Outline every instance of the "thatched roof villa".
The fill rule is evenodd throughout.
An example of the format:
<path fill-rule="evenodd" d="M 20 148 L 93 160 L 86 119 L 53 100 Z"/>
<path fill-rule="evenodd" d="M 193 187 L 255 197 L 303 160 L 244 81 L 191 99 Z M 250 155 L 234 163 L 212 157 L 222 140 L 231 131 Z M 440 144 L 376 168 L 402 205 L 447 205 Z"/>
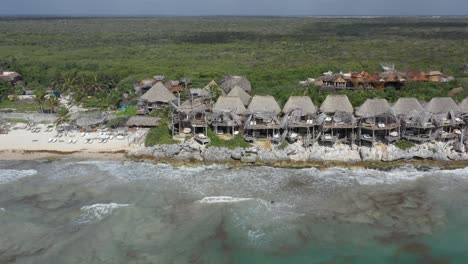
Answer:
<path fill-rule="evenodd" d="M 420 102 L 415 98 L 399 98 L 392 108 L 396 115 L 400 118 L 401 130 L 401 137 L 411 141 L 422 142 L 430 141 L 434 139 L 434 135 L 433 131 L 434 126 L 433 121 L 433 114 L 426 111 Z"/>
<path fill-rule="evenodd" d="M 247 110 L 244 106 L 239 97 L 224 96 L 220 96 L 215 104 L 214 103 L 213 112 L 210 118 L 210 122 L 214 129 L 216 133 L 223 133 L 230 132 L 231 129 L 232 135 L 234 135 L 234 129 L 242 125 L 242 118 L 241 116 L 245 114 Z"/>
<path fill-rule="evenodd" d="M 359 136 L 360 140 L 372 142 L 376 141 L 376 136 L 391 142 L 399 139 L 400 133 L 399 129 L 400 127 L 400 123 L 389 103 L 384 99 L 368 99 L 356 110 L 355 115 L 360 118 L 359 127 Z M 372 135 L 366 134 L 368 133 L 372 133 Z"/>
<path fill-rule="evenodd" d="M 221 83 L 221 88 L 225 94 L 229 94 L 229 93 L 235 86 L 239 86 L 241 89 L 250 94 L 252 89 L 250 83 L 246 77 L 240 76 L 226 76 L 222 82 Z"/>
<path fill-rule="evenodd" d="M 317 110 L 310 97 L 306 96 L 291 96 L 288 100 L 284 106 L 282 111 L 284 115 L 282 122 L 282 128 L 290 130 L 287 136 L 290 141 L 296 141 L 299 137 L 303 137 L 304 141 L 303 142 L 306 147 L 316 140 L 316 136 L 315 129 L 316 124 L 314 120 Z"/>
<path fill-rule="evenodd" d="M 316 118 L 316 123 L 322 126 L 323 130 L 320 138 L 322 142 L 328 142 L 333 143 L 340 139 L 344 141 L 348 141 L 351 139 L 350 143 L 354 143 L 354 130 L 357 126 L 356 123 L 356 119 L 353 114 L 354 110 L 349 98 L 346 95 L 334 94 L 332 95 L 328 95 L 320 106 L 320 110 L 321 114 Z"/>
<path fill-rule="evenodd" d="M 430 100 L 425 106 L 425 110 L 433 114 L 433 118 L 435 125 L 439 128 L 437 132 L 438 138 L 442 140 L 451 139 L 457 138 L 461 133 L 461 127 L 464 123 L 460 107 L 456 103 L 452 98 L 448 97 L 435 97 Z"/>
<path fill-rule="evenodd" d="M 296 127 L 309 127 L 314 125 L 313 116 L 317 113 L 317 109 L 310 98 L 311 97 L 305 96 L 291 96 L 288 100 L 284 106 L 282 111 L 285 115 L 284 118 L 285 122 L 283 122 L 285 127 L 293 128 Z"/>
<path fill-rule="evenodd" d="M 270 135 L 275 137 L 275 138 L 279 137 L 275 132 L 279 131 L 280 127 L 280 123 L 278 117 L 281 111 L 280 107 L 273 96 L 254 96 L 247 109 L 247 114 L 249 115 L 245 124 L 245 129 L 247 130 L 247 134 L 253 136 L 254 138 L 258 136 L 265 135 L 269 137 Z"/>
<path fill-rule="evenodd" d="M 252 97 L 247 93 L 239 86 L 235 86 L 227 95 L 227 96 L 234 97 L 239 97 L 242 102 L 246 107 L 248 106 L 250 102 Z"/>

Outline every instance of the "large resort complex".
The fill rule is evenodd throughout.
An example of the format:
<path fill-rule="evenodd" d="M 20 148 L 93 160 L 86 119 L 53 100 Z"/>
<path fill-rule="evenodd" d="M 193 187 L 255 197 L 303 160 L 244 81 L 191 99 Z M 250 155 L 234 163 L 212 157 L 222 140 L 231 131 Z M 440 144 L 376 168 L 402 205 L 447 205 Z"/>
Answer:
<path fill-rule="evenodd" d="M 353 106 L 347 96 L 342 94 L 329 94 L 321 104 L 316 106 L 313 99 L 307 96 L 291 96 L 282 108 L 272 95 L 250 95 L 251 85 L 245 77 L 231 76 L 225 78 L 219 87 L 214 81 L 203 88 L 189 89 L 185 100 L 180 100 L 180 91 L 172 93 L 161 81 L 157 81 L 139 100 L 139 109 L 144 109 L 144 113 L 160 107 L 170 108 L 170 121 L 168 125 L 174 137 L 194 136 L 202 144 L 210 143 L 207 134 L 209 129 L 226 139 L 242 135 L 247 142 L 266 141 L 276 144 L 283 142 L 300 142 L 305 148 L 317 143 L 330 146 L 336 143 L 348 144 L 352 146 L 372 145 L 376 143 L 393 143 L 400 140 L 405 140 L 420 143 L 431 141 L 454 141 L 459 149 L 464 149 L 466 134 L 465 125 L 468 121 L 468 98 L 457 104 L 451 97 L 438 97 L 424 103 L 414 98 L 401 98 L 392 104 L 383 99 L 367 99 L 362 105 Z"/>

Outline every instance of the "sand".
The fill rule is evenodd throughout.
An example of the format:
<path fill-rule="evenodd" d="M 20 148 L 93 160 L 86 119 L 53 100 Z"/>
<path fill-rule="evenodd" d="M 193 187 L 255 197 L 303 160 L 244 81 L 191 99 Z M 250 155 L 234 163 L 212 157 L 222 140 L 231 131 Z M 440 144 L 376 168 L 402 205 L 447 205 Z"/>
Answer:
<path fill-rule="evenodd" d="M 144 138 L 147 130 L 141 129 L 130 133 L 125 138 L 120 140 L 115 137 L 112 139 L 108 138 L 106 143 L 99 143 L 106 135 L 101 132 L 96 132 L 88 133 L 84 136 L 79 132 L 58 133 L 55 129 L 47 133 L 45 125 L 39 125 L 42 131 L 34 134 L 31 130 L 23 129 L 13 129 L 7 134 L 0 134 L 0 159 L 4 160 L 19 159 L 32 159 L 66 155 L 75 157 L 108 159 L 123 158 L 127 152 L 136 149 L 143 147 Z M 54 143 L 48 141 L 54 138 Z M 17 127 L 23 127 L 20 123 Z M 88 142 L 92 139 L 92 143 Z"/>

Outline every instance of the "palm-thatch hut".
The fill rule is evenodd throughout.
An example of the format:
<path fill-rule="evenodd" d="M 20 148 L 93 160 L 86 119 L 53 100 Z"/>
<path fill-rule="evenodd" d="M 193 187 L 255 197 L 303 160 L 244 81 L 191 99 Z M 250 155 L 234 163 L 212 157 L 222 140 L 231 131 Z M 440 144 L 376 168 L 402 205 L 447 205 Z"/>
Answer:
<path fill-rule="evenodd" d="M 226 76 L 221 83 L 221 89 L 223 90 L 224 94 L 229 94 L 229 93 L 234 87 L 238 86 L 243 90 L 249 94 L 250 94 L 252 89 L 250 83 L 246 77 L 240 76 Z"/>
<path fill-rule="evenodd" d="M 320 137 L 321 143 L 334 143 L 338 141 L 346 142 L 352 144 L 354 143 L 355 135 L 355 130 L 357 127 L 356 119 L 353 114 L 354 110 L 351 103 L 346 95 L 333 94 L 327 96 L 320 107 L 320 115 L 315 119 L 317 124 L 321 127 Z"/>
<path fill-rule="evenodd" d="M 177 100 L 177 98 L 166 88 L 162 82 L 158 82 L 150 88 L 148 91 L 139 98 L 137 108 L 138 106 L 138 111 L 143 113 L 157 109 L 158 107 L 165 106 L 169 105 L 170 102 Z"/>
<path fill-rule="evenodd" d="M 299 137 L 305 138 L 304 143 L 312 142 L 315 141 L 316 131 L 316 125 L 314 121 L 317 110 L 310 97 L 306 96 L 291 96 L 288 100 L 283 108 L 284 115 L 282 125 L 283 128 L 288 131 L 288 137 L 290 141 L 295 141 Z"/>
<path fill-rule="evenodd" d="M 400 98 L 393 106 L 392 108 L 395 114 L 400 120 L 400 126 L 401 137 L 411 141 L 419 142 L 423 142 L 430 141 L 435 139 L 433 118 L 432 114 L 426 111 L 419 101 L 415 98 Z"/>
<path fill-rule="evenodd" d="M 242 124 L 242 117 L 247 111 L 245 107 L 239 97 L 224 96 L 220 96 L 215 104 L 214 103 L 213 112 L 209 118 L 209 122 L 213 128 L 216 134 L 220 133 L 224 134 L 229 132 L 233 136 L 238 133 L 240 128 Z"/>
<path fill-rule="evenodd" d="M 437 138 L 441 140 L 447 140 L 460 138 L 462 133 L 464 122 L 462 118 L 462 112 L 459 106 L 455 102 L 452 98 L 448 97 L 435 97 L 430 100 L 425 106 L 426 111 L 432 113 L 433 115 L 434 122 L 437 128 L 436 132 L 437 134 Z"/>
<path fill-rule="evenodd" d="M 361 141 L 374 142 L 379 139 L 383 141 L 392 142 L 398 140 L 400 137 L 400 123 L 389 103 L 384 99 L 367 99 L 355 112 L 356 116 L 359 117 L 359 129 L 358 136 Z"/>
<path fill-rule="evenodd" d="M 144 127 L 149 128 L 158 126 L 161 119 L 161 118 L 156 117 L 142 116 L 132 116 L 127 120 L 126 125 L 128 127 Z"/>
<path fill-rule="evenodd" d="M 188 134 L 207 133 L 208 124 L 207 117 L 207 113 L 211 111 L 211 106 L 207 103 L 203 97 L 196 97 L 198 98 L 189 99 L 184 102 L 179 106 L 172 104 L 174 110 L 171 115 L 171 127 L 174 134 L 181 133 Z"/>
<path fill-rule="evenodd" d="M 239 86 L 235 86 L 227 95 L 227 96 L 234 97 L 239 97 L 242 102 L 246 108 L 248 106 L 251 100 L 251 96 L 247 93 L 240 87 Z"/>
<path fill-rule="evenodd" d="M 275 141 L 280 139 L 279 134 L 280 127 L 280 123 L 278 117 L 281 111 L 280 107 L 276 101 L 273 96 L 254 96 L 248 107 L 247 112 L 248 117 L 245 123 L 244 129 L 248 140 L 252 140 L 258 137 L 266 137 L 271 140 Z"/>

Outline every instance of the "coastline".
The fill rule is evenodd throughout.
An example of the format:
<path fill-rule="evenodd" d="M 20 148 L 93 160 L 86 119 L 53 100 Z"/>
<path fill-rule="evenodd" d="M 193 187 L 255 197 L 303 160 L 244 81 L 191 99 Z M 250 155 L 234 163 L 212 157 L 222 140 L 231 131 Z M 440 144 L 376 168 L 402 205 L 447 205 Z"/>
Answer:
<path fill-rule="evenodd" d="M 302 161 L 272 161 L 266 162 L 262 161 L 258 161 L 251 163 L 246 163 L 239 160 L 223 161 L 184 160 L 178 159 L 158 159 L 152 156 L 134 156 L 125 150 L 111 151 L 99 151 L 83 150 L 67 152 L 68 151 L 48 150 L 4 150 L 0 152 L 0 160 L 52 160 L 68 159 L 87 160 L 101 160 L 143 162 L 167 164 L 174 166 L 185 166 L 190 167 L 219 165 L 231 168 L 248 167 L 265 166 L 277 168 L 285 168 L 294 169 L 311 168 L 326 169 L 331 168 L 362 169 L 370 169 L 385 170 L 399 167 L 410 166 L 422 169 L 429 168 L 458 169 L 468 167 L 468 160 L 444 160 L 422 159 L 414 159 L 387 161 L 356 161 L 352 162 L 340 161 L 320 161 L 316 160 Z"/>

